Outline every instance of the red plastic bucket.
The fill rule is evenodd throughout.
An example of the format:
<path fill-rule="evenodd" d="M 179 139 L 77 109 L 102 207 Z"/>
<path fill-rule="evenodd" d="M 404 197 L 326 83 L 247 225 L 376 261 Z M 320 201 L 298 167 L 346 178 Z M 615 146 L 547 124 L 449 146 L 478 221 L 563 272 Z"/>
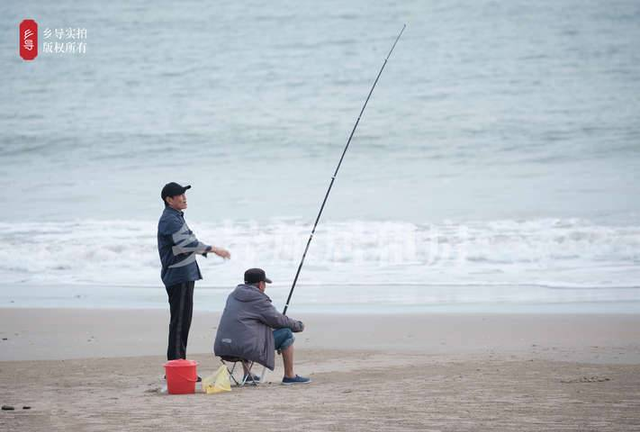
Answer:
<path fill-rule="evenodd" d="M 195 385 L 197 381 L 197 362 L 191 360 L 180 359 L 176 360 L 171 360 L 164 364 L 166 373 L 167 389 L 169 394 L 191 394 L 195 393 Z"/>

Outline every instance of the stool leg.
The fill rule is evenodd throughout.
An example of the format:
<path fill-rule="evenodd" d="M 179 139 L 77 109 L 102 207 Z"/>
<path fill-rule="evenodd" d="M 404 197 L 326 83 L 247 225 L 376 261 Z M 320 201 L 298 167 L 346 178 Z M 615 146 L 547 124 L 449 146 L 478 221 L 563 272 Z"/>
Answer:
<path fill-rule="evenodd" d="M 263 383 L 264 383 L 264 379 L 266 374 L 267 368 L 265 367 L 264 366 L 260 377 L 260 382 Z"/>
<path fill-rule="evenodd" d="M 255 386 L 259 385 L 258 384 L 253 377 L 252 368 L 255 362 L 251 361 L 247 369 L 248 369 L 247 375 L 245 377 L 246 381 L 249 381 L 249 379 L 254 386 Z"/>
<path fill-rule="evenodd" d="M 240 384 L 237 380 L 233 374 L 236 366 L 237 362 L 234 362 L 232 368 L 230 369 L 226 362 L 225 362 L 222 360 L 220 361 L 226 366 L 227 370 L 229 373 L 230 379 L 234 382 L 236 386 L 240 386 Z"/>

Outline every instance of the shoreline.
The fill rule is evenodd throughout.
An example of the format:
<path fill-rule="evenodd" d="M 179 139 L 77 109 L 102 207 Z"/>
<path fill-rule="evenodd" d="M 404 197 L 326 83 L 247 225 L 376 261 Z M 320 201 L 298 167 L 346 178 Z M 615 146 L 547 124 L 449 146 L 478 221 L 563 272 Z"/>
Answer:
<path fill-rule="evenodd" d="M 390 286 L 385 284 L 372 286 L 364 285 L 299 286 L 293 301 L 294 310 L 304 314 L 393 314 L 468 313 L 509 314 L 513 313 L 568 314 L 640 314 L 640 288 L 568 288 L 558 289 L 541 286 L 494 285 L 445 286 L 435 285 Z M 45 309 L 137 310 L 141 309 L 164 310 L 168 307 L 165 289 L 159 286 L 139 287 L 99 285 L 68 285 L 0 284 L 0 308 Z M 217 312 L 223 309 L 228 295 L 233 288 L 196 286 L 194 302 L 195 310 L 206 312 Z M 289 286 L 280 285 L 270 288 L 268 293 L 277 309 L 281 309 L 289 291 Z"/>

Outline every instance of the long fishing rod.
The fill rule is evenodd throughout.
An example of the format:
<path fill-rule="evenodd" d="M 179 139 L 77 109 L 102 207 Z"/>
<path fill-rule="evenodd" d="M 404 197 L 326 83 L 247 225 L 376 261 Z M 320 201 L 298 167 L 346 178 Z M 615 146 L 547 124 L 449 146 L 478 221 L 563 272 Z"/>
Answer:
<path fill-rule="evenodd" d="M 308 250 L 324 208 L 341 165 L 365 109 L 371 96 L 386 65 L 389 58 L 406 27 L 405 23 L 402 29 L 396 38 L 378 73 L 376 78 L 363 105 L 359 115 L 353 127 L 334 173 L 326 193 L 307 243 L 299 265 L 290 291 L 284 308 L 283 313 L 285 316 L 289 305 Z"/>

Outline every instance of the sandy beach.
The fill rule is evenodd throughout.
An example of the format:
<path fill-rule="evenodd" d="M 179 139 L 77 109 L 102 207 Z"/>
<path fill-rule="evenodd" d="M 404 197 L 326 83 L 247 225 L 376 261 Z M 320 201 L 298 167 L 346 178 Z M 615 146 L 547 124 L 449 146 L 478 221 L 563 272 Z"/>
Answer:
<path fill-rule="evenodd" d="M 0 432 L 169 431 L 325 432 L 330 431 L 510 431 L 640 432 L 640 198 L 640 176 L 640 1 L 365 1 L 254 2 L 220 1 L 88 2 L 0 1 L 0 182 L 4 187 L 0 234 Z M 222 365 L 211 351 L 220 317 L 234 286 L 256 282 L 277 308 L 306 323 L 295 343 L 295 373 L 313 380 L 309 385 L 284 386 L 282 358 L 259 385 L 214 394 L 168 395 L 164 377 L 171 307 L 173 319 L 171 358 L 183 356 L 185 328 L 191 322 L 186 358 L 198 361 L 198 375 L 207 379 Z M 266 304 L 243 300 L 235 322 Z M 232 345 L 246 336 L 242 331 L 225 332 L 222 343 Z"/>
<path fill-rule="evenodd" d="M 1 404 L 13 406 L 16 410 L 0 412 L 0 430 L 15 431 L 55 430 L 76 431 L 122 430 L 296 430 L 315 431 L 338 430 L 527 430 L 626 431 L 640 429 L 640 318 L 634 315 L 482 314 L 328 315 L 297 316 L 307 322 L 307 331 L 297 336 L 296 372 L 314 379 L 311 385 L 289 388 L 280 385 L 281 363 L 266 376 L 267 383 L 257 388 L 235 389 L 226 394 L 176 396 L 161 394 L 166 331 L 167 312 L 157 310 L 3 309 L 0 313 L 0 368 Z M 220 365 L 209 351 L 219 315 L 201 312 L 194 316 L 188 356 L 199 362 L 199 374 L 206 377 Z"/>

